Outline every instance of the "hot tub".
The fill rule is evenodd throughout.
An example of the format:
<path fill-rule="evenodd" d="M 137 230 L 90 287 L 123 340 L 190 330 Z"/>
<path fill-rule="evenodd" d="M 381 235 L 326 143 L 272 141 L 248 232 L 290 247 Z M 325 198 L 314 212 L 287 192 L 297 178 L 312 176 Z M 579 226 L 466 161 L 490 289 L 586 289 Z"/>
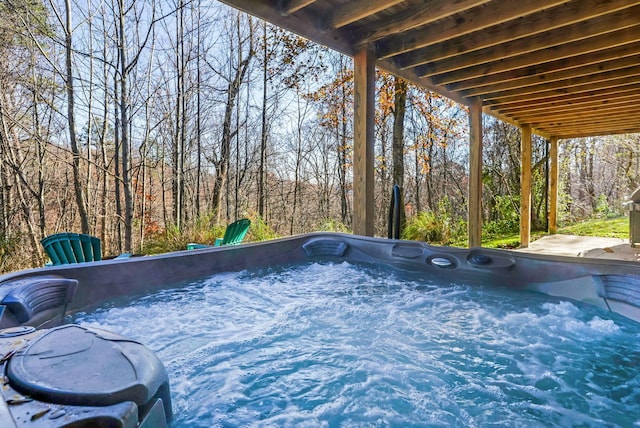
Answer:
<path fill-rule="evenodd" d="M 159 256 L 107 261 L 32 270 L 14 273 L 1 278 L 0 293 L 2 300 L 0 326 L 8 337 L 0 339 L 5 352 L 2 364 L 9 382 L 5 391 L 5 406 L 0 412 L 2 426 L 27 422 L 44 426 L 59 425 L 72 422 L 89 426 L 97 421 L 117 421 L 120 426 L 159 426 L 159 420 L 168 421 L 172 413 L 166 371 L 146 347 L 125 337 L 138 334 L 135 328 L 123 336 L 102 331 L 101 326 L 69 324 L 70 316 L 90 312 L 108 302 L 119 302 L 151 296 L 182 283 L 186 289 L 192 281 L 223 272 L 268 272 L 319 263 L 335 270 L 343 269 L 342 264 L 386 267 L 410 276 L 411 292 L 423 292 L 422 280 L 428 279 L 430 291 L 439 284 L 461 284 L 465 287 L 486 290 L 503 289 L 524 297 L 549 295 L 550 313 L 567 312 L 564 301 L 593 305 L 602 315 L 611 312 L 640 321 L 640 265 L 630 262 L 540 256 L 496 250 L 440 248 L 414 242 L 369 238 L 341 234 L 317 233 L 254 244 L 178 252 Z M 67 357 L 81 352 L 66 352 L 69 343 L 92 344 L 80 348 L 88 350 L 82 361 L 98 361 L 100 366 L 115 367 L 90 378 L 91 382 L 80 380 L 85 389 L 78 391 L 76 382 L 57 380 L 79 364 Z M 126 359 L 154 369 L 135 379 L 114 386 L 110 382 L 114 372 L 128 370 L 113 355 L 100 349 L 118 349 L 127 344 L 124 352 L 138 357 Z M 46 362 L 34 363 L 32 358 L 43 354 L 43 349 L 61 359 L 60 372 Z M 385 282 L 383 273 L 377 284 L 365 292 L 375 294 Z M 555 388 L 556 381 L 542 379 L 541 389 Z M 596 315 L 586 326 L 601 326 Z M 457 344 L 453 352 L 465 347 Z M 511 318 L 518 318 L 518 314 L 508 313 Z M 138 341 L 146 343 L 143 333 Z M 107 393 L 112 390 L 122 391 L 117 394 Z M 412 299 L 418 294 L 409 294 L 407 298 Z"/>

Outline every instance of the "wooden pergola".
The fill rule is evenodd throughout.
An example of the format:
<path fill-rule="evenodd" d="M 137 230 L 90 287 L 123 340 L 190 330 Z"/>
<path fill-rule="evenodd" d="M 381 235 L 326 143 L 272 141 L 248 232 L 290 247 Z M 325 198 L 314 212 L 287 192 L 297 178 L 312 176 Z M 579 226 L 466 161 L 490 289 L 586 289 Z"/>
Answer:
<path fill-rule="evenodd" d="M 556 228 L 558 165 L 558 139 L 640 132 L 640 1 L 623 0 L 229 0 L 221 1 L 354 58 L 355 83 L 354 154 L 354 234 L 374 235 L 373 178 L 375 66 L 468 106 L 470 111 L 469 246 L 480 246 L 481 240 L 482 112 L 521 128 L 521 244 L 528 247 L 530 236 L 531 174 L 531 142 L 533 133 L 550 140 L 551 152 L 549 227 L 553 234 Z"/>

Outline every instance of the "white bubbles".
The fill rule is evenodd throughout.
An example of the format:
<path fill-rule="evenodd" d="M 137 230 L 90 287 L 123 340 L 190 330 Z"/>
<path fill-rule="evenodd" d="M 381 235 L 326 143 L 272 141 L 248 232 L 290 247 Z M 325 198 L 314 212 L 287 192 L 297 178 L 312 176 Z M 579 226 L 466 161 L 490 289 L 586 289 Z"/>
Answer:
<path fill-rule="evenodd" d="M 156 352 L 169 371 L 176 427 L 243 426 L 380 426 L 450 425 L 479 426 L 506 423 L 522 426 L 565 426 L 573 421 L 595 426 L 606 420 L 613 425 L 632 425 L 640 419 L 640 378 L 635 367 L 640 366 L 640 349 L 637 325 L 595 309 L 531 293 L 435 283 L 429 279 L 379 268 L 340 263 L 303 265 L 260 272 L 228 273 L 145 297 L 121 307 L 112 307 L 77 316 L 77 322 L 111 330 L 140 341 Z"/>
<path fill-rule="evenodd" d="M 593 319 L 588 322 L 588 326 L 589 326 L 592 332 L 599 332 L 605 335 L 610 335 L 608 334 L 614 335 L 620 333 L 620 328 L 611 320 L 605 320 L 598 317 L 594 317 Z"/>
<path fill-rule="evenodd" d="M 590 341 L 601 340 L 608 336 L 614 336 L 620 332 L 620 329 L 613 320 L 606 320 L 596 316 L 590 319 L 586 319 L 582 316 L 579 308 L 570 302 L 563 301 L 556 304 L 547 303 L 542 306 L 548 311 L 548 315 L 540 317 L 540 324 L 553 331 L 573 337 L 577 340 L 585 340 Z"/>
<path fill-rule="evenodd" d="M 571 303 L 567 301 L 562 301 L 558 303 L 546 303 L 542 305 L 543 309 L 548 311 L 549 315 L 553 316 L 562 317 L 575 317 L 579 313 L 579 309 Z"/>

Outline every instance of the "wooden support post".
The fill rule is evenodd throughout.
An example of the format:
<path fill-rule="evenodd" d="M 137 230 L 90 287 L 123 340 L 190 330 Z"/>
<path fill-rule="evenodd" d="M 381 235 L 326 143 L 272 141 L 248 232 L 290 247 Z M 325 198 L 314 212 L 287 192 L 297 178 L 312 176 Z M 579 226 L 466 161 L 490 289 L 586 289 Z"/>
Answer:
<path fill-rule="evenodd" d="M 362 46 L 355 52 L 354 59 L 354 120 L 353 177 L 353 234 L 370 236 L 374 235 L 374 130 L 375 108 L 375 55 L 370 46 Z"/>
<path fill-rule="evenodd" d="M 470 136 L 469 175 L 468 202 L 468 229 L 469 247 L 481 246 L 482 216 L 482 150 L 483 146 L 482 135 L 482 99 L 476 98 L 470 106 L 469 115 Z"/>
<path fill-rule="evenodd" d="M 521 183 L 520 232 L 520 237 L 521 247 L 528 247 L 530 242 L 531 206 L 531 190 L 532 168 L 532 137 L 531 128 L 528 124 L 521 127 Z"/>
<path fill-rule="evenodd" d="M 549 188 L 549 230 L 550 234 L 557 234 L 557 212 L 558 208 L 557 204 L 558 200 L 558 182 L 559 177 L 558 162 L 558 141 L 557 137 L 550 137 L 550 165 Z"/>

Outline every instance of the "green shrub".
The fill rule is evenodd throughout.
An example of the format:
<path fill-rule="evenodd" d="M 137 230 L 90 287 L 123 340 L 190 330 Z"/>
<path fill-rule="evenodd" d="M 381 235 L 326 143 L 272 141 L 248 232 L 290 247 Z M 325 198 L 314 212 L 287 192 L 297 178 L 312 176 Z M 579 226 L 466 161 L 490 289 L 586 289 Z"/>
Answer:
<path fill-rule="evenodd" d="M 347 226 L 341 222 L 332 218 L 326 218 L 318 227 L 318 231 L 348 233 L 352 233 L 352 230 Z"/>
<path fill-rule="evenodd" d="M 519 231 L 520 216 L 519 211 L 519 204 L 514 201 L 512 197 L 508 196 L 496 195 L 494 198 L 495 204 L 494 209 L 494 213 L 496 220 L 490 221 L 483 224 L 483 232 L 487 233 L 489 236 L 510 234 Z"/>
<path fill-rule="evenodd" d="M 600 194 L 597 198 L 594 213 L 594 218 L 614 218 L 623 215 L 622 203 L 610 205 L 607 198 L 605 194 Z M 617 205 L 620 209 L 615 209 Z"/>
<path fill-rule="evenodd" d="M 211 215 L 200 217 L 196 220 L 195 224 L 188 226 L 181 232 L 176 226 L 170 226 L 156 234 L 146 237 L 143 253 L 147 254 L 159 254 L 174 251 L 185 250 L 188 243 L 214 244 L 216 239 L 223 236 L 227 225 L 214 224 Z"/>
<path fill-rule="evenodd" d="M 0 236 L 0 272 L 4 273 L 32 267 L 32 258 L 28 257 L 28 253 L 31 252 L 31 246 L 25 246 L 21 243 L 22 237 L 19 235 L 5 236 L 7 235 Z M 28 248 L 27 254 L 23 254 L 25 248 Z"/>
<path fill-rule="evenodd" d="M 157 254 L 186 249 L 188 243 L 196 243 L 213 245 L 217 238 L 222 238 L 226 232 L 227 223 L 221 224 L 216 223 L 215 217 L 212 213 L 199 218 L 192 224 L 186 227 L 181 232 L 176 226 L 171 226 L 156 234 L 148 236 L 145 242 L 144 249 L 144 254 Z M 254 213 L 249 213 L 242 216 L 251 219 L 251 224 L 248 232 L 243 242 L 261 241 L 278 238 L 278 235 L 261 217 Z"/>
<path fill-rule="evenodd" d="M 515 222 L 509 219 L 502 219 L 488 222 L 482 225 L 483 232 L 488 236 L 510 235 L 508 234 L 519 232 L 519 221 Z"/>
<path fill-rule="evenodd" d="M 436 213 L 423 211 L 408 219 L 402 234 L 403 239 L 424 241 L 429 242 L 438 243 L 451 238 L 451 232 L 448 220 L 441 219 Z"/>
<path fill-rule="evenodd" d="M 445 196 L 439 200 L 437 212 L 430 211 L 420 212 L 414 217 L 407 219 L 402 235 L 403 239 L 415 240 L 419 240 L 441 245 L 449 245 L 462 239 L 466 239 L 467 229 L 467 224 L 462 218 L 458 218 L 454 213 L 457 211 L 448 197 Z"/>
<path fill-rule="evenodd" d="M 256 242 L 274 239 L 278 238 L 279 236 L 257 213 L 251 213 L 246 216 L 251 220 L 251 224 L 245 241 Z"/>

